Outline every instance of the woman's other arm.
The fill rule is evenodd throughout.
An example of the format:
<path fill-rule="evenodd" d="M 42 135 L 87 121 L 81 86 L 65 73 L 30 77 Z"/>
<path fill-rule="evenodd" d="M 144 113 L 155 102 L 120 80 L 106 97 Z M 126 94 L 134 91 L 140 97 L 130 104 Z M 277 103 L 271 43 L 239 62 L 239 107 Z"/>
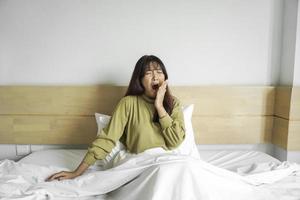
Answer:
<path fill-rule="evenodd" d="M 56 180 L 54 179 L 60 180 L 74 178 L 81 175 L 89 166 L 94 164 L 98 160 L 104 159 L 111 151 L 116 144 L 117 141 L 119 140 L 123 133 L 128 120 L 129 106 L 130 97 L 123 97 L 120 101 L 116 107 L 113 114 L 111 119 L 107 127 L 103 129 L 88 149 L 88 151 L 83 159 L 81 163 L 76 170 L 68 172 L 64 171 L 54 174 L 47 178 L 46 181 Z"/>
<path fill-rule="evenodd" d="M 84 173 L 89 166 L 89 165 L 83 162 L 81 162 L 81 163 L 77 168 L 75 171 L 69 171 L 71 172 L 65 171 L 61 171 L 63 172 L 56 173 L 47 178 L 46 181 L 61 180 L 67 179 L 71 179 L 76 177 L 79 176 Z"/>

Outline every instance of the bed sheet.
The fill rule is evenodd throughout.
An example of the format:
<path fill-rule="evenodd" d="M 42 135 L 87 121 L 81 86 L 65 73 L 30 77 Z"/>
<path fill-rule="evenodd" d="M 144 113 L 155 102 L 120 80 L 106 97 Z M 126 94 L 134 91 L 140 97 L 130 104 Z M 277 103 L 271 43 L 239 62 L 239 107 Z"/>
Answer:
<path fill-rule="evenodd" d="M 227 150 L 198 150 L 202 159 L 216 166 L 221 167 L 228 170 L 235 171 L 239 168 L 245 166 L 256 163 L 267 163 L 269 162 L 280 163 L 280 161 L 273 157 L 265 153 L 257 151 Z M 71 170 L 76 168 L 79 165 L 86 153 L 86 150 L 78 149 L 49 149 L 51 150 L 46 150 L 34 152 L 18 161 L 21 163 L 34 164 L 46 166 L 52 165 L 54 166 L 66 168 Z M 94 170 L 102 169 L 101 167 L 102 163 L 98 161 L 91 169 L 96 169 Z"/>
<path fill-rule="evenodd" d="M 274 158 L 261 152 L 249 151 L 200 151 L 201 158 L 209 163 L 175 155 L 168 156 L 164 155 L 138 156 L 128 160 L 127 164 L 121 165 L 114 170 L 103 173 L 100 171 L 92 175 L 87 173 L 87 175 L 82 176 L 76 181 L 81 187 L 74 185 L 74 181 L 65 181 L 66 185 L 58 185 L 54 182 L 49 185 L 43 183 L 46 174 L 52 173 L 64 169 L 75 169 L 81 161 L 87 150 L 68 150 L 66 149 L 56 150 L 51 149 L 33 153 L 27 156 L 16 163 L 9 161 L 5 161 L 1 162 L 0 179 L 4 173 L 4 179 L 0 180 L 0 188 L 5 190 L 6 184 L 11 188 L 16 188 L 22 191 L 18 184 L 25 183 L 24 187 L 32 182 L 38 184 L 29 187 L 35 194 L 27 196 L 18 195 L 18 199 L 31 200 L 36 198 L 38 194 L 40 197 L 51 191 L 55 193 L 66 194 L 63 198 L 54 197 L 49 199 L 74 199 L 74 195 L 80 200 L 89 199 L 122 199 L 126 200 L 143 199 L 174 199 L 174 194 L 170 194 L 165 192 L 171 188 L 177 199 L 182 199 L 182 193 L 187 197 L 191 193 L 190 199 L 231 199 L 231 193 L 235 194 L 234 199 L 262 199 L 279 199 L 298 200 L 300 196 L 300 173 L 299 166 L 281 162 Z M 254 185 L 258 183 L 263 185 L 257 187 L 248 187 L 243 182 L 252 182 Z M 107 190 L 107 186 L 102 186 L 103 182 L 107 184 L 115 184 L 113 189 Z M 100 162 L 89 170 L 93 171 L 101 169 Z M 41 170 L 36 176 L 31 177 L 32 171 Z M 245 179 L 235 174 L 240 174 L 249 175 Z M 220 194 L 215 194 L 215 189 L 224 195 L 220 198 Z M 121 183 L 123 181 L 122 187 L 115 187 Z M 273 184 L 261 184 L 269 181 Z M 175 180 L 181 180 L 179 184 Z M 153 198 L 153 192 L 157 195 Z M 77 193 L 83 195 L 77 197 Z M 229 171 L 234 171 L 239 173 L 233 173 Z M 104 193 L 98 191 L 103 189 Z M 127 181 L 130 175 L 130 182 Z M 8 172 L 10 176 L 5 176 Z M 224 171 L 222 168 L 229 169 Z M 185 186 L 184 190 L 180 187 Z M 207 197 L 208 193 L 210 198 Z"/>

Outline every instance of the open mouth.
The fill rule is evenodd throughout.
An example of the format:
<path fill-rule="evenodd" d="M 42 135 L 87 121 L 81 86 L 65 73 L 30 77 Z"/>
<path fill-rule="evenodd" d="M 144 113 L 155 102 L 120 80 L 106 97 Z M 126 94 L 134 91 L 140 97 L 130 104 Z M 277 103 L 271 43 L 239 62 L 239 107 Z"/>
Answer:
<path fill-rule="evenodd" d="M 158 90 L 159 86 L 159 84 L 155 84 L 153 85 L 152 86 L 153 91 L 154 90 Z"/>

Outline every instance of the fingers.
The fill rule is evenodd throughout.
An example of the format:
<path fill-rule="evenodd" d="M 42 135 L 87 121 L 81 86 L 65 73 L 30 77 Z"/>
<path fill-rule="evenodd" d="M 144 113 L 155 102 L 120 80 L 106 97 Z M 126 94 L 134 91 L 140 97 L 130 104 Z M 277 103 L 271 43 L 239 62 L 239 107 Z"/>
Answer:
<path fill-rule="evenodd" d="M 68 179 L 70 178 L 66 176 L 62 176 L 56 179 L 59 181 L 64 180 L 66 179 Z"/>
<path fill-rule="evenodd" d="M 162 83 L 161 87 L 165 89 L 166 89 L 166 88 L 168 84 L 168 80 L 166 80 Z"/>
<path fill-rule="evenodd" d="M 164 81 L 160 87 L 159 86 L 159 91 L 158 92 L 162 94 L 163 96 L 166 91 L 167 85 L 167 81 Z"/>
<path fill-rule="evenodd" d="M 64 171 L 58 173 L 56 173 L 47 178 L 46 181 L 52 181 L 56 179 L 59 180 L 67 179 L 65 177 L 66 175 Z"/>

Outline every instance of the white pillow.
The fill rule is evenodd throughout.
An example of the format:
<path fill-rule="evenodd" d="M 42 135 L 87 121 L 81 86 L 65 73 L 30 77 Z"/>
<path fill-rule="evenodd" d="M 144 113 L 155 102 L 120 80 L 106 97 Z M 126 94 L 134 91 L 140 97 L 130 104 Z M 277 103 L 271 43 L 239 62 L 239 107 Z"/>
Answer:
<path fill-rule="evenodd" d="M 200 159 L 200 155 L 196 145 L 194 137 L 194 133 L 192 125 L 192 117 L 194 106 L 195 105 L 191 104 L 190 105 L 182 107 L 184 119 L 185 127 L 186 131 L 185 132 L 185 138 L 183 142 L 179 145 L 179 147 L 173 150 L 171 150 L 175 153 L 183 155 L 187 155 L 195 158 Z"/>
<path fill-rule="evenodd" d="M 108 155 L 103 160 L 99 160 L 94 164 L 98 165 L 103 166 L 104 169 L 107 169 L 112 167 L 113 165 L 113 161 L 116 156 L 120 151 L 125 149 L 125 147 L 121 142 L 117 141 L 116 144 L 116 145 Z M 98 128 L 97 134 L 98 136 L 101 132 L 101 130 L 107 126 L 110 120 L 111 116 L 103 114 L 97 113 L 95 113 L 95 116 Z"/>

